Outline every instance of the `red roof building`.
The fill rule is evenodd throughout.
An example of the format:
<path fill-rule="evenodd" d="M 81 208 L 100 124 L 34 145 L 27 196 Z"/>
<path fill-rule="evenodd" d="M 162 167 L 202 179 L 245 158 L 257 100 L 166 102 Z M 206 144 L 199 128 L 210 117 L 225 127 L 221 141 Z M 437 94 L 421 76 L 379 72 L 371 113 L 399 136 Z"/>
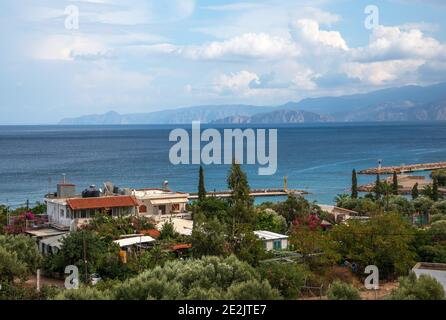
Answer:
<path fill-rule="evenodd" d="M 76 210 L 99 209 L 107 209 L 125 207 L 137 207 L 138 205 L 136 199 L 130 196 L 113 196 L 109 197 L 87 198 L 76 198 L 68 199 L 67 203 L 71 210 Z"/>

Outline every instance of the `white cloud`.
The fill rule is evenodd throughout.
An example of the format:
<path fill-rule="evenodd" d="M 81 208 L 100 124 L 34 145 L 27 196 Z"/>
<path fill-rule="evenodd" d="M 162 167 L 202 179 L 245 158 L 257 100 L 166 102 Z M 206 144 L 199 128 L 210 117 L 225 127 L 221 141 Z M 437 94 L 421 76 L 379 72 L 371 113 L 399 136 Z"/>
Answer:
<path fill-rule="evenodd" d="M 223 60 L 230 59 L 250 58 L 269 59 L 276 59 L 286 57 L 294 57 L 299 55 L 300 49 L 298 45 L 287 39 L 269 35 L 265 33 L 258 34 L 254 33 L 249 33 L 223 41 L 210 43 L 199 46 L 190 46 L 180 49 L 181 53 L 186 57 L 194 59 L 219 59 Z"/>
<path fill-rule="evenodd" d="M 235 37 L 247 33 L 266 33 L 277 36 L 285 37 L 289 36 L 289 22 L 304 18 L 314 20 L 321 24 L 330 25 L 341 20 L 340 16 L 316 7 L 317 1 L 294 1 L 296 0 L 288 1 L 284 0 L 264 3 L 257 3 L 248 10 L 235 10 L 235 8 L 240 8 L 247 7 L 249 4 L 237 3 L 217 6 L 218 8 L 233 9 L 229 14 L 224 15 L 223 19 L 220 18 L 218 23 L 212 20 L 205 25 L 199 26 L 193 30 L 219 38 L 225 39 Z"/>
<path fill-rule="evenodd" d="M 340 33 L 336 31 L 329 31 L 321 30 L 317 21 L 308 19 L 300 19 L 292 24 L 292 32 L 294 37 L 297 42 L 301 42 L 309 44 L 313 46 L 322 48 L 323 47 L 338 49 L 346 51 L 349 49 L 345 41 Z"/>
<path fill-rule="evenodd" d="M 218 77 L 215 82 L 215 88 L 217 92 L 225 94 L 226 93 L 230 93 L 245 94 L 251 90 L 250 87 L 253 82 L 258 84 L 260 83 L 260 79 L 258 75 L 252 72 L 247 71 L 243 70 L 238 72 L 229 74 L 223 74 Z"/>
<path fill-rule="evenodd" d="M 327 11 L 325 11 L 315 7 L 304 7 L 301 11 L 300 9 L 298 14 L 294 14 L 295 16 L 293 20 L 297 20 L 303 18 L 313 20 L 319 23 L 320 24 L 331 25 L 336 23 L 342 20 L 341 16 Z"/>
<path fill-rule="evenodd" d="M 318 77 L 312 70 L 307 68 L 303 68 L 302 70 L 298 70 L 295 74 L 292 80 L 293 85 L 296 89 L 307 90 L 313 90 L 317 88 L 317 86 L 315 82 L 314 83 L 314 79 Z"/>
<path fill-rule="evenodd" d="M 368 46 L 363 48 L 359 48 L 354 51 L 353 58 L 359 61 L 374 61 L 385 60 L 408 59 L 420 58 L 423 59 L 431 59 L 440 55 L 445 49 L 444 45 L 440 44 L 436 39 L 430 37 L 426 37 L 423 32 L 417 29 L 411 29 L 406 31 L 402 30 L 398 27 L 379 26 L 375 28 L 371 36 L 370 41 Z"/>
<path fill-rule="evenodd" d="M 399 79 L 403 79 L 403 77 L 415 71 L 424 64 L 424 60 L 414 60 L 396 60 L 382 61 L 367 63 L 360 63 L 356 62 L 346 63 L 343 67 L 345 73 L 351 78 L 357 78 L 366 83 L 379 86 L 387 84 Z"/>

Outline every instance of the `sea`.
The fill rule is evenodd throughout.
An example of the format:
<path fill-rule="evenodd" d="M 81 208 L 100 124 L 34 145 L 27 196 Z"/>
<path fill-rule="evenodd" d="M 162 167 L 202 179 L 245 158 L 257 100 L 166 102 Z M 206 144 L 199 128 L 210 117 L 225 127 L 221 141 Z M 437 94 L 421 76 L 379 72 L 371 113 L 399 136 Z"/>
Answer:
<path fill-rule="evenodd" d="M 45 194 L 56 191 L 56 185 L 63 180 L 75 184 L 79 192 L 94 184 L 100 189 L 107 180 L 122 188 L 160 188 L 166 180 L 170 189 L 185 192 L 196 192 L 198 181 L 198 165 L 173 165 L 169 160 L 169 150 L 176 143 L 168 141 L 171 130 L 183 127 L 189 131 L 190 126 L 160 125 L 78 126 L 56 126 L 0 126 L 0 203 L 13 207 L 21 206 L 28 201 L 32 204 L 43 200 Z M 340 123 L 261 126 L 253 129 L 277 129 L 277 155 L 278 161 L 277 172 L 270 176 L 258 175 L 258 165 L 243 165 L 243 169 L 247 172 L 251 188 L 261 189 L 272 188 L 282 188 L 286 176 L 288 189 L 307 190 L 309 200 L 324 204 L 332 204 L 337 194 L 349 192 L 352 168 L 357 170 L 377 166 L 377 161 L 382 160 L 383 166 L 442 161 L 446 161 L 446 122 L 391 123 Z M 226 178 L 230 165 L 209 165 L 204 167 L 206 188 L 210 191 L 227 189 Z M 359 184 L 374 182 L 375 176 L 359 176 Z M 217 125 L 218 130 L 237 128 L 233 125 Z M 281 197 L 256 199 L 256 201 L 279 201 Z"/>

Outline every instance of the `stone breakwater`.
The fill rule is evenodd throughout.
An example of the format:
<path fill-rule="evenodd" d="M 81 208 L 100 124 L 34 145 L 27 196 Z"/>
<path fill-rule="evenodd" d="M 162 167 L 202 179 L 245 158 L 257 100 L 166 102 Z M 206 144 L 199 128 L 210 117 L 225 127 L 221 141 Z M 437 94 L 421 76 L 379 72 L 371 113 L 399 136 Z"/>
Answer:
<path fill-rule="evenodd" d="M 393 174 L 394 172 L 399 173 L 403 173 L 421 171 L 428 171 L 440 169 L 446 169 L 446 162 L 438 162 L 434 163 L 416 164 L 396 166 L 391 166 L 378 168 L 371 168 L 362 170 L 357 173 L 367 175 L 384 174 Z"/>

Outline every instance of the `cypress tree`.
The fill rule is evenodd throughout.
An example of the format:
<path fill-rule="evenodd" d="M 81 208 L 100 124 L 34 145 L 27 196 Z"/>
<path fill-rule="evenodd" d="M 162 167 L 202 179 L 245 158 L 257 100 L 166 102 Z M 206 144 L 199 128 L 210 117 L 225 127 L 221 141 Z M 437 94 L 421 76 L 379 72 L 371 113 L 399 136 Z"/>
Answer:
<path fill-rule="evenodd" d="M 201 165 L 199 171 L 199 175 L 198 194 L 198 198 L 200 202 L 206 198 L 206 192 L 204 180 L 204 170 L 202 166 Z"/>
<path fill-rule="evenodd" d="M 432 200 L 434 201 L 438 201 L 439 199 L 438 185 L 438 181 L 437 178 L 435 178 L 433 179 L 432 192 Z"/>
<path fill-rule="evenodd" d="M 413 200 L 417 199 L 419 195 L 418 184 L 419 183 L 415 183 L 415 184 L 412 189 L 411 193 L 412 197 Z"/>
<path fill-rule="evenodd" d="M 246 173 L 242 170 L 240 165 L 234 161 L 228 175 L 227 181 L 229 189 L 231 190 L 231 195 L 229 199 L 230 209 L 230 213 L 232 217 L 232 235 L 235 237 L 239 224 L 252 224 L 255 218 L 255 213 L 253 207 L 253 200 L 250 195 L 250 189 Z"/>
<path fill-rule="evenodd" d="M 241 165 L 234 161 L 231 167 L 227 180 L 228 186 L 231 191 L 230 203 L 234 206 L 242 206 L 247 208 L 252 206 L 253 202 L 250 196 L 250 189 L 246 173 L 241 169 Z"/>
<path fill-rule="evenodd" d="M 379 174 L 377 174 L 376 179 L 374 190 L 375 192 L 375 196 L 376 200 L 379 200 L 381 197 L 381 183 Z"/>
<path fill-rule="evenodd" d="M 357 174 L 355 169 L 353 169 L 352 174 L 352 182 L 351 193 L 351 197 L 355 199 L 358 198 L 358 191 L 357 178 Z"/>
<path fill-rule="evenodd" d="M 398 195 L 398 179 L 396 171 L 393 174 L 393 181 L 392 190 L 394 195 Z"/>

